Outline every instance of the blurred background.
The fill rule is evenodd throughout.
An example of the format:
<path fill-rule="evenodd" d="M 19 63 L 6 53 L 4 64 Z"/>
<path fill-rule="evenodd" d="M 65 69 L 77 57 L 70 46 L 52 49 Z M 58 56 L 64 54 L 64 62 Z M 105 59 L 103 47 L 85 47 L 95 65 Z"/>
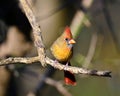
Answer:
<path fill-rule="evenodd" d="M 36 63 L 29 65 L 21 64 L 9 65 L 0 67 L 0 96 L 50 96 L 48 95 L 55 96 L 120 96 L 120 65 L 120 31 L 119 33 L 120 27 L 120 15 L 119 11 L 120 7 L 120 0 L 27 0 L 27 2 L 32 9 L 36 18 L 36 20 L 39 24 L 41 26 L 44 43 L 46 48 L 47 56 L 53 58 L 49 49 L 51 45 L 60 35 L 63 31 L 66 26 L 70 26 L 73 36 L 77 43 L 75 44 L 73 52 L 73 56 L 71 60 L 72 65 L 75 66 L 87 68 L 89 69 L 106 70 L 112 71 L 112 78 L 104 77 L 90 76 L 82 75 L 78 75 L 80 74 L 75 75 L 77 80 L 77 86 L 68 86 L 64 84 L 63 79 L 63 72 L 55 69 L 50 66 L 43 68 L 40 63 Z M 18 0 L 0 0 L 0 59 L 5 59 L 9 57 L 32 57 L 37 56 L 37 51 L 34 45 L 33 40 L 32 29 L 24 13 Z"/>

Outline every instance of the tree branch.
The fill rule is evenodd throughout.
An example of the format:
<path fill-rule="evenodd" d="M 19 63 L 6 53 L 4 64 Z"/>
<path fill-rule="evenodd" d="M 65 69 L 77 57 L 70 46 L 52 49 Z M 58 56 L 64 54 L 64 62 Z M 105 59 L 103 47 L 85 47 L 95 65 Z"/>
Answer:
<path fill-rule="evenodd" d="M 35 44 L 37 48 L 39 59 L 40 57 L 39 61 L 41 62 L 42 66 L 45 66 L 46 65 L 45 60 L 45 48 L 43 42 L 41 33 L 42 33 L 39 25 L 36 21 L 36 19 L 32 10 L 33 9 L 30 9 L 29 5 L 27 1 L 28 0 L 20 0 L 20 3 L 23 9 L 24 10 L 27 17 L 33 29 L 34 41 Z"/>
<path fill-rule="evenodd" d="M 76 74 L 84 74 L 91 75 L 100 76 L 111 77 L 110 73 L 112 72 L 109 71 L 104 71 L 90 70 L 82 68 L 70 66 L 65 67 L 67 66 L 60 63 L 58 63 L 51 59 L 47 57 L 45 57 L 45 63 L 52 66 L 53 67 L 60 70 L 66 70 Z M 19 63 L 32 64 L 33 62 L 37 62 L 40 61 L 39 55 L 38 57 L 23 58 L 17 57 L 19 58 L 15 57 L 17 58 L 10 57 L 12 58 L 5 59 L 0 61 L 0 66 L 6 65 Z"/>

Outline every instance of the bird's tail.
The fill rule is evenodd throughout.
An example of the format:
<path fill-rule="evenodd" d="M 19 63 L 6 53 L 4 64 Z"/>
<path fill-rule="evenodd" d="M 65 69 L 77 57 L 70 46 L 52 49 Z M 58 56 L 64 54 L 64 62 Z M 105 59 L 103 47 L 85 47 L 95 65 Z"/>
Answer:
<path fill-rule="evenodd" d="M 64 80 L 66 85 L 76 85 L 76 81 L 75 77 L 73 73 L 69 71 L 65 71 L 64 69 Z M 71 63 L 67 64 L 70 65 L 70 64 Z"/>

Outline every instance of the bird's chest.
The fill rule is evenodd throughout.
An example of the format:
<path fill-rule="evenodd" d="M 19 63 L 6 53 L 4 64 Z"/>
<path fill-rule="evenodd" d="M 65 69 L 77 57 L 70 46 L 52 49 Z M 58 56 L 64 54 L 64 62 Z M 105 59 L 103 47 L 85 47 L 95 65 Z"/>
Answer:
<path fill-rule="evenodd" d="M 63 62 L 67 61 L 71 56 L 72 52 L 71 48 L 70 48 L 64 44 L 60 45 L 54 44 L 51 49 L 52 53 L 57 60 Z"/>

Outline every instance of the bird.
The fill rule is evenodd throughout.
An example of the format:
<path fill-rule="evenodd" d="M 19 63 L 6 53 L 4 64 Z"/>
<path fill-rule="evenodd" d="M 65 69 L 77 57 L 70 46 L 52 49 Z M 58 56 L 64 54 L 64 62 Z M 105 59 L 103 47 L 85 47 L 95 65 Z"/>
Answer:
<path fill-rule="evenodd" d="M 66 67 L 69 66 L 71 66 L 70 61 L 71 58 L 73 53 L 73 44 L 76 43 L 74 39 L 73 38 L 70 28 L 67 26 L 66 26 L 63 33 L 59 36 L 61 37 L 57 37 L 59 38 L 55 41 L 54 42 L 51 47 L 52 48 L 50 48 L 53 55 L 58 62 L 66 65 Z M 76 80 L 74 74 L 72 72 L 65 70 L 64 71 L 64 81 L 66 85 L 76 85 Z"/>

